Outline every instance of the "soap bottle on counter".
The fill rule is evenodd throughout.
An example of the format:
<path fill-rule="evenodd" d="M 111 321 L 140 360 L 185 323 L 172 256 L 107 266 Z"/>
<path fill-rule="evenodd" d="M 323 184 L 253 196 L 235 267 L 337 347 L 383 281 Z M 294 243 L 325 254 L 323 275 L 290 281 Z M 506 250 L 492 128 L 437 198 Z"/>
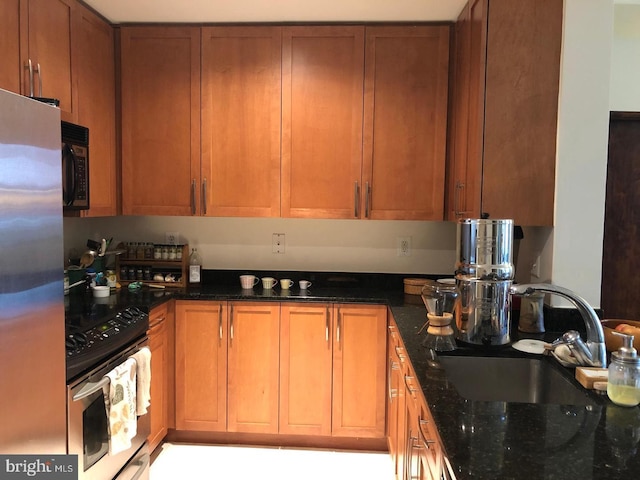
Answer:
<path fill-rule="evenodd" d="M 633 346 L 633 336 L 627 335 L 617 332 L 612 333 L 623 337 L 623 344 L 616 352 L 612 352 L 611 357 L 611 362 L 608 369 L 608 376 L 607 393 L 612 402 L 621 406 L 633 407 L 640 404 L 640 357 L 638 357 L 637 352 Z"/>
<path fill-rule="evenodd" d="M 189 283 L 201 283 L 201 271 L 202 261 L 200 256 L 197 251 L 197 248 L 193 248 L 191 253 L 189 257 Z"/>

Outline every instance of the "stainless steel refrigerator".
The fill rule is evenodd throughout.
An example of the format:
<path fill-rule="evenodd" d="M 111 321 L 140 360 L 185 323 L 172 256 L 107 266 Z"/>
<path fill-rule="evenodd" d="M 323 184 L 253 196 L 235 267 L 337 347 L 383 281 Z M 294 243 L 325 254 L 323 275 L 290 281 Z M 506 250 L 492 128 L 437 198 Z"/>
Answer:
<path fill-rule="evenodd" d="M 60 114 L 57 108 L 0 89 L 0 454 L 66 454 L 66 392 L 64 330 L 62 181 L 61 176 L 61 131 Z"/>

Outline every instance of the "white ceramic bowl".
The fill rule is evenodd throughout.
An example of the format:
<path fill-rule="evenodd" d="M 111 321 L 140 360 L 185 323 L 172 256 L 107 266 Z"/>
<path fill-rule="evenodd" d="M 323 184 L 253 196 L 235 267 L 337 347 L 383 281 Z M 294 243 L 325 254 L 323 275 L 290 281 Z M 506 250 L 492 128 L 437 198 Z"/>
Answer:
<path fill-rule="evenodd" d="M 97 286 L 93 287 L 93 296 L 97 298 L 108 297 L 110 296 L 110 287 L 106 286 Z"/>

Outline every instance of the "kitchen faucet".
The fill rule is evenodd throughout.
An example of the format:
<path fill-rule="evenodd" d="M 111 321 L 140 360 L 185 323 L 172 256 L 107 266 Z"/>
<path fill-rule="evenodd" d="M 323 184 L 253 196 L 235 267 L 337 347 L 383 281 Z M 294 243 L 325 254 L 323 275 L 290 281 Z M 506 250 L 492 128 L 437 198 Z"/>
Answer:
<path fill-rule="evenodd" d="M 586 326 L 587 337 L 586 346 L 582 341 L 579 336 L 571 332 L 567 332 L 561 339 L 569 345 L 579 362 L 585 366 L 592 366 L 606 368 L 606 352 L 603 329 L 600 320 L 594 310 L 585 300 L 575 293 L 568 289 L 550 284 L 518 284 L 511 286 L 510 293 L 516 295 L 525 296 L 530 295 L 536 292 L 555 294 L 565 298 L 575 305 L 581 316 Z"/>

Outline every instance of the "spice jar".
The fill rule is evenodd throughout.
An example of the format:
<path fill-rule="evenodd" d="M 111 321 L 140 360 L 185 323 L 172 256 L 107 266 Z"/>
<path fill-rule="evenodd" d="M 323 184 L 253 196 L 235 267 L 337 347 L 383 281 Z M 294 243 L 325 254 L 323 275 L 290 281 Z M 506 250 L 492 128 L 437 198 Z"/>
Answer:
<path fill-rule="evenodd" d="M 612 402 L 620 406 L 633 407 L 640 404 L 640 359 L 633 345 L 633 336 L 623 334 L 619 332 L 612 332 L 623 337 L 623 344 L 616 352 L 612 352 L 611 357 L 611 362 L 608 369 L 608 376 L 607 393 Z"/>
<path fill-rule="evenodd" d="M 168 255 L 169 255 L 168 259 L 171 260 L 176 260 L 176 247 L 174 246 L 170 246 Z"/>

